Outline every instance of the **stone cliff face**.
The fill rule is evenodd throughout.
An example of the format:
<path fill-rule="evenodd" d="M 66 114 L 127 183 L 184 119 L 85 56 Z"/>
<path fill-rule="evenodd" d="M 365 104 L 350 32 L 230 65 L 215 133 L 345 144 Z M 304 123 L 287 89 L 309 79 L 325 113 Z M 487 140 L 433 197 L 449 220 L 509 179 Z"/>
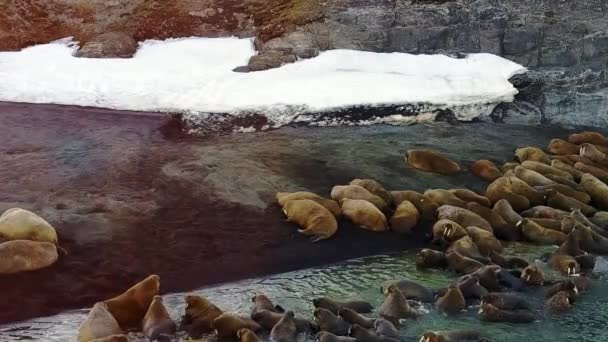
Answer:
<path fill-rule="evenodd" d="M 7 10 L 0 14 L 0 49 L 17 49 L 27 45 L 71 35 L 85 41 L 98 34 L 112 30 L 126 32 L 137 40 L 186 36 L 257 35 L 260 54 L 250 61 L 250 70 L 257 70 L 277 66 L 297 59 L 315 56 L 320 50 L 342 48 L 384 52 L 439 53 L 456 54 L 474 52 L 486 52 L 500 55 L 529 67 L 529 74 L 514 78 L 513 82 L 521 91 L 514 103 L 500 105 L 491 116 L 494 121 L 534 124 L 557 123 L 603 126 L 608 123 L 608 0 L 300 0 L 178 0 L 172 1 L 150 0 L 53 0 L 44 1 L 22 0 L 4 0 L 8 2 Z"/>

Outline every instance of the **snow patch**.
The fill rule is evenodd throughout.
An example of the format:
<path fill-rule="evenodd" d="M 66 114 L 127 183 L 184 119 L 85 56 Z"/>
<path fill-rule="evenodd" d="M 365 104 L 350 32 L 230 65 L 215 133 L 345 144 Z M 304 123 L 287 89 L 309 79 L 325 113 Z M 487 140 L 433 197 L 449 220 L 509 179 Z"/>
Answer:
<path fill-rule="evenodd" d="M 358 120 L 361 124 L 406 122 L 430 118 L 439 111 L 451 110 L 459 120 L 467 121 L 489 114 L 499 102 L 511 102 L 517 91 L 507 80 L 514 75 L 527 70 L 520 65 L 491 54 L 471 54 L 462 59 L 440 55 L 414 55 L 402 53 L 378 53 L 348 50 L 329 50 L 316 57 L 264 72 L 240 73 L 231 71 L 236 67 L 244 65 L 255 52 L 251 39 L 225 38 L 186 38 L 161 41 L 153 40 L 142 42 L 136 55 L 130 59 L 89 59 L 72 57 L 78 45 L 68 39 L 31 47 L 21 51 L 0 53 L 0 101 L 66 104 L 128 110 L 182 113 L 187 121 L 193 124 L 229 125 L 240 121 L 246 132 L 263 126 L 277 127 L 293 122 L 307 122 L 319 126 L 345 123 L 339 117 L 349 108 L 395 107 L 393 112 L 385 111 L 386 115 Z M 426 112 L 422 119 L 405 118 Z M 398 106 L 408 106 L 403 112 Z"/>

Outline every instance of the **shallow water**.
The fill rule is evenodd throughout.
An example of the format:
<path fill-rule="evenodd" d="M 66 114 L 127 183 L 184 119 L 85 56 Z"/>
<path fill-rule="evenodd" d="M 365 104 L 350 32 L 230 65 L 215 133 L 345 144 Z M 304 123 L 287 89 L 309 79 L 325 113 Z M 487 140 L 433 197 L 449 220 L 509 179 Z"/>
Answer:
<path fill-rule="evenodd" d="M 252 293 L 263 292 L 284 307 L 306 317 L 311 317 L 313 309 L 311 299 L 320 296 L 328 296 L 340 299 L 363 299 L 369 301 L 377 308 L 384 299 L 378 288 L 383 281 L 391 279 L 412 279 L 432 288 L 444 287 L 457 275 L 441 270 L 417 271 L 414 262 L 414 251 L 391 255 L 382 255 L 346 261 L 341 263 L 281 274 L 263 278 L 251 279 L 198 290 L 193 292 L 206 296 L 226 312 L 249 313 Z M 608 332 L 605 328 L 608 318 L 608 283 L 603 279 L 594 279 L 592 287 L 578 299 L 573 310 L 566 314 L 546 316 L 543 310 L 543 289 L 533 290 L 523 294 L 533 306 L 538 321 L 531 324 L 484 323 L 477 320 L 477 306 L 470 306 L 466 312 L 456 317 L 446 317 L 425 303 L 426 314 L 419 320 L 408 320 L 400 329 L 405 340 L 417 340 L 424 330 L 473 329 L 484 333 L 494 341 L 568 341 L 573 338 L 579 341 L 608 341 Z M 78 310 L 51 317 L 36 319 L 0 328 L 0 341 L 34 340 L 39 341 L 70 341 L 75 339 L 79 325 L 86 316 L 87 310 Z M 518 255 L 532 261 L 553 247 L 540 247 L 521 244 L 516 244 L 508 247 L 505 254 Z M 164 300 L 173 318 L 177 320 L 184 310 L 183 293 L 166 295 Z M 560 276 L 548 270 L 548 278 L 556 279 Z M 141 336 L 132 335 L 135 341 L 145 341 Z M 308 340 L 311 336 L 301 335 L 300 340 Z"/>

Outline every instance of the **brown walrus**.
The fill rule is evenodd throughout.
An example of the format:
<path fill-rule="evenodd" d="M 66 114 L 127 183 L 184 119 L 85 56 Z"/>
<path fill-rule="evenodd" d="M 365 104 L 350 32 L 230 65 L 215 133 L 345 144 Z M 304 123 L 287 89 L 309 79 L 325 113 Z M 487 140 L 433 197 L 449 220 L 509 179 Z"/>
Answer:
<path fill-rule="evenodd" d="M 316 308 L 313 314 L 315 323 L 316 323 L 320 331 L 326 331 L 336 335 L 346 335 L 348 332 L 350 326 L 348 322 L 341 317 L 336 315 L 330 311 L 326 309 L 322 308 Z"/>
<path fill-rule="evenodd" d="M 492 305 L 499 309 L 504 310 L 530 310 L 530 305 L 525 299 L 518 295 L 511 293 L 496 292 L 492 292 L 482 296 L 481 301 L 481 306 L 487 303 Z"/>
<path fill-rule="evenodd" d="M 278 342 L 296 342 L 297 338 L 297 330 L 295 320 L 295 315 L 293 311 L 286 311 L 282 316 L 282 317 L 271 330 L 270 337 L 271 341 Z"/>
<path fill-rule="evenodd" d="M 523 219 L 512 207 L 508 200 L 503 199 L 496 202 L 492 210 L 494 214 L 499 215 L 506 224 L 507 222 L 507 229 L 495 229 L 496 236 L 504 240 L 517 241 L 521 240 L 522 235 L 521 230 L 517 227 L 517 223 Z"/>
<path fill-rule="evenodd" d="M 316 338 L 316 342 L 356 342 L 355 338 L 344 336 L 338 336 L 329 332 L 325 331 L 321 331 L 317 333 Z"/>
<path fill-rule="evenodd" d="M 418 211 L 421 215 L 423 219 L 428 220 L 434 220 L 436 216 L 436 211 L 439 206 L 436 202 L 424 195 L 415 191 L 406 190 L 404 191 L 391 191 L 391 195 L 393 200 L 394 205 L 398 206 L 400 204 L 404 201 L 408 201 L 412 203 L 416 207 Z"/>
<path fill-rule="evenodd" d="M 581 177 L 581 184 L 586 192 L 590 195 L 592 199 L 594 204 L 599 208 L 603 210 L 608 210 L 608 185 L 597 178 L 590 174 L 586 174 Z"/>
<path fill-rule="evenodd" d="M 285 203 L 283 210 L 289 221 L 292 221 L 302 228 L 297 231 L 302 234 L 310 237 L 312 242 L 316 242 L 322 240 L 330 238 L 337 232 L 338 226 L 334 215 L 322 205 L 314 201 L 305 199 L 303 200 L 293 200 Z"/>
<path fill-rule="evenodd" d="M 152 341 L 158 340 L 162 337 L 167 338 L 176 333 L 176 324 L 171 318 L 164 305 L 163 304 L 162 297 L 157 295 L 153 299 L 142 321 L 142 330 L 145 336 L 149 338 Z"/>
<path fill-rule="evenodd" d="M 541 162 L 546 164 L 550 164 L 550 158 L 546 155 L 544 151 L 538 148 L 534 147 L 524 147 L 516 149 L 514 159 L 522 163 L 525 161 L 534 161 Z"/>
<path fill-rule="evenodd" d="M 438 310 L 443 312 L 449 315 L 454 315 L 459 313 L 466 308 L 466 304 L 465 299 L 461 291 L 455 284 L 451 284 L 448 288 L 447 292 L 441 297 L 437 301 L 435 305 Z"/>
<path fill-rule="evenodd" d="M 514 172 L 517 178 L 521 179 L 529 185 L 533 187 L 538 186 L 544 186 L 549 185 L 557 183 L 550 179 L 535 171 L 519 166 L 515 168 Z"/>
<path fill-rule="evenodd" d="M 561 231 L 561 220 L 554 219 L 540 218 L 528 218 L 532 221 L 545 228 L 558 231 Z"/>
<path fill-rule="evenodd" d="M 420 315 L 415 310 L 411 308 L 405 297 L 396 284 L 394 284 L 385 289 L 385 300 L 378 310 L 378 314 L 382 317 L 398 325 L 400 319 L 416 318 Z"/>
<path fill-rule="evenodd" d="M 568 137 L 568 141 L 573 144 L 580 145 L 586 143 L 596 144 L 597 145 L 608 146 L 608 139 L 601 134 L 601 133 L 589 131 L 585 131 L 581 132 L 572 134 Z"/>
<path fill-rule="evenodd" d="M 391 230 L 401 234 L 407 234 L 411 233 L 412 229 L 416 226 L 420 218 L 420 215 L 416 207 L 409 201 L 402 201 L 397 207 L 394 214 L 392 216 L 389 221 Z"/>
<path fill-rule="evenodd" d="M 321 297 L 313 299 L 313 305 L 317 308 L 323 308 L 328 310 L 334 314 L 334 316 L 338 314 L 340 309 L 344 307 L 348 308 L 356 312 L 361 313 L 370 313 L 373 308 L 371 304 L 367 302 L 358 300 L 350 301 L 339 301 L 331 299 L 327 297 Z"/>
<path fill-rule="evenodd" d="M 259 310 L 251 315 L 251 318 L 259 324 L 265 329 L 270 330 L 279 322 L 284 315 L 284 313 L 266 310 Z M 311 329 L 311 322 L 305 318 L 294 317 L 294 321 L 296 325 L 296 328 L 300 333 Z"/>
<path fill-rule="evenodd" d="M 567 279 L 559 282 L 555 284 L 548 288 L 545 294 L 545 298 L 550 298 L 554 296 L 557 292 L 563 292 L 567 293 L 570 298 L 574 299 L 579 296 L 579 291 L 577 287 L 575 282 L 571 279 Z"/>
<path fill-rule="evenodd" d="M 119 334 L 115 335 L 111 335 L 106 337 L 94 339 L 95 340 L 91 340 L 88 342 L 129 342 L 128 336 L 124 334 Z"/>
<path fill-rule="evenodd" d="M 0 239 L 11 240 L 25 240 L 50 243 L 56 245 L 58 244 L 58 239 L 56 231 L 48 222 L 38 215 L 30 211 L 19 208 L 12 208 L 3 212 L 0 218 Z"/>
<path fill-rule="evenodd" d="M 434 240 L 438 240 L 442 239 L 451 242 L 458 240 L 463 237 L 468 235 L 467 231 L 461 226 L 457 223 L 451 220 L 445 219 L 441 219 L 435 223 L 432 228 L 432 235 Z"/>
<path fill-rule="evenodd" d="M 529 241 L 539 244 L 557 245 L 561 245 L 566 239 L 566 235 L 561 232 L 545 228 L 526 218 L 524 218 L 520 223 L 524 237 Z"/>
<path fill-rule="evenodd" d="M 447 190 L 443 189 L 429 189 L 424 192 L 424 195 L 429 198 L 430 198 L 440 206 L 446 205 L 450 205 L 463 208 L 466 207 L 467 202 L 461 199 L 453 193 Z"/>
<path fill-rule="evenodd" d="M 579 152 L 580 156 L 582 156 L 589 159 L 600 166 L 604 167 L 608 166 L 608 155 L 601 151 L 595 146 L 592 144 L 586 143 L 582 144 Z"/>
<path fill-rule="evenodd" d="M 58 259 L 58 253 L 56 245 L 47 242 L 24 240 L 14 240 L 2 242 L 0 238 L 0 275 L 5 274 L 11 274 L 28 271 L 32 271 L 48 267 L 55 263 Z"/>
<path fill-rule="evenodd" d="M 380 197 L 373 194 L 366 189 L 358 185 L 350 185 L 342 186 L 338 185 L 333 187 L 331 191 L 331 195 L 332 199 L 340 203 L 343 199 L 364 200 L 369 202 L 376 206 L 380 210 L 384 212 L 387 211 L 388 207 L 387 203 Z"/>
<path fill-rule="evenodd" d="M 350 336 L 354 337 L 355 341 L 360 342 L 399 342 L 400 340 L 396 338 L 380 335 L 376 334 L 374 331 L 366 329 L 356 324 L 351 327 L 349 334 Z"/>
<path fill-rule="evenodd" d="M 384 200 L 387 205 L 392 205 L 392 197 L 390 193 L 378 182 L 372 179 L 355 179 L 350 182 L 350 185 L 356 185 L 360 186 L 364 188 L 374 195 L 379 197 Z"/>
<path fill-rule="evenodd" d="M 364 229 L 377 232 L 387 231 L 388 225 L 386 217 L 378 208 L 371 203 L 365 200 L 350 199 L 346 198 L 341 200 L 340 202 L 344 216 L 348 218 L 352 223 Z"/>
<path fill-rule="evenodd" d="M 185 298 L 186 304 L 185 313 L 182 319 L 182 325 L 185 331 L 191 336 L 197 338 L 206 333 L 212 332 L 214 330 L 213 323 L 214 320 L 223 314 L 222 310 L 221 310 L 207 299 L 201 296 L 189 294 Z"/>
<path fill-rule="evenodd" d="M 576 162 L 574 166 L 575 168 L 585 174 L 590 174 L 592 175 L 604 183 L 608 183 L 608 171 L 605 170 L 594 166 Z M 581 183 L 582 181 L 582 176 L 581 178 Z"/>
<path fill-rule="evenodd" d="M 491 233 L 487 231 L 477 227 L 473 226 L 468 226 L 466 230 L 468 234 L 477 246 L 481 254 L 485 256 L 489 255 L 491 251 L 495 251 L 500 252 L 503 250 L 503 247 L 499 240 Z"/>
<path fill-rule="evenodd" d="M 80 342 L 88 342 L 92 340 L 108 337 L 114 335 L 118 335 L 123 334 L 123 331 L 116 320 L 108 310 L 105 303 L 100 302 L 95 304 L 89 313 L 85 321 L 80 325 L 77 341 Z"/>
<path fill-rule="evenodd" d="M 491 251 L 489 255 L 492 262 L 501 267 L 510 269 L 517 268 L 525 268 L 530 264 L 526 260 L 518 257 L 510 256 L 503 255 L 495 251 Z"/>
<path fill-rule="evenodd" d="M 351 324 L 357 324 L 367 329 L 372 329 L 375 325 L 375 319 L 364 316 L 350 309 L 346 308 L 341 308 L 339 312 L 339 316 L 343 318 L 343 319 Z"/>
<path fill-rule="evenodd" d="M 475 226 L 493 233 L 493 229 L 490 223 L 484 219 L 482 217 L 467 209 L 462 208 L 448 205 L 444 205 L 439 207 L 437 211 L 437 217 L 439 220 L 444 219 L 448 219 L 453 221 L 459 224 L 463 227 L 471 226 Z"/>
<path fill-rule="evenodd" d="M 482 286 L 488 290 L 493 291 L 497 291 L 501 289 L 500 281 L 499 277 L 499 273 L 501 270 L 500 266 L 494 265 L 485 265 L 480 268 L 474 272 L 469 275 L 477 278 Z"/>
<path fill-rule="evenodd" d="M 578 154 L 580 147 L 576 145 L 562 139 L 552 139 L 549 144 L 547 149 L 551 154 L 558 155 L 567 155 Z"/>
<path fill-rule="evenodd" d="M 447 253 L 446 257 L 447 259 L 448 267 L 458 273 L 467 274 L 472 273 L 476 271 L 484 265 L 482 263 L 474 259 L 466 257 L 457 252 L 453 251 Z"/>
<path fill-rule="evenodd" d="M 442 174 L 451 174 L 459 172 L 461 169 L 460 165 L 435 151 L 427 150 L 407 150 L 405 158 L 406 163 L 417 169 L 424 171 Z"/>
<path fill-rule="evenodd" d="M 507 201 L 515 211 L 521 211 L 527 209 L 534 204 L 540 204 L 544 203 L 545 194 L 533 188 L 523 181 L 515 177 L 505 177 L 507 176 L 499 178 L 488 186 L 485 194 L 494 204 L 503 199 Z"/>
<path fill-rule="evenodd" d="M 219 338 L 232 338 L 236 337 L 238 331 L 244 328 L 248 329 L 254 332 L 256 332 L 262 329 L 260 325 L 256 322 L 249 318 L 245 317 L 237 316 L 238 315 L 224 313 L 218 317 L 213 320 L 213 326 Z"/>
<path fill-rule="evenodd" d="M 272 312 L 283 313 L 284 309 L 279 306 L 274 304 L 266 295 L 259 293 L 252 297 L 251 301 L 254 305 L 252 311 L 252 315 L 258 311 L 265 310 Z"/>
<path fill-rule="evenodd" d="M 427 331 L 423 333 L 421 338 L 418 342 L 483 342 L 488 340 L 483 337 L 483 335 L 475 331 L 467 330 L 448 330 L 446 331 Z"/>
<path fill-rule="evenodd" d="M 532 313 L 528 310 L 501 310 L 497 308 L 493 305 L 488 303 L 484 303 L 486 304 L 481 305 L 479 311 L 479 317 L 481 321 L 496 322 L 521 323 L 531 323 L 534 321 L 534 317 Z"/>
<path fill-rule="evenodd" d="M 447 268 L 447 258 L 446 254 L 442 252 L 429 249 L 423 249 L 417 253 L 416 258 L 416 266 L 420 268 Z"/>
<path fill-rule="evenodd" d="M 312 200 L 320 204 L 330 211 L 335 217 L 339 217 L 341 214 L 341 210 L 339 205 L 336 201 L 322 197 L 313 193 L 309 192 L 300 191 L 291 193 L 287 192 L 279 192 L 276 194 L 276 198 L 280 206 L 283 207 L 288 201 L 295 200 L 300 200 L 305 199 Z"/>
<path fill-rule="evenodd" d="M 393 338 L 399 338 L 399 332 L 395 325 L 389 321 L 381 318 L 377 318 L 374 323 L 374 328 L 377 335 Z"/>
<path fill-rule="evenodd" d="M 154 297 L 158 295 L 160 286 L 160 277 L 156 275 L 152 275 L 138 283 L 120 295 L 104 302 L 110 312 L 115 318 L 123 330 L 129 330 L 135 328 L 140 328 L 141 323 Z"/>
<path fill-rule="evenodd" d="M 409 280 L 387 280 L 382 283 L 381 288 L 381 292 L 386 296 L 390 294 L 390 292 L 386 291 L 391 285 L 396 285 L 404 296 L 408 299 L 415 300 L 421 302 L 434 302 L 434 294 L 432 290 L 416 282 Z"/>
<path fill-rule="evenodd" d="M 581 175 L 582 177 L 583 172 L 574 168 L 574 163 L 571 165 L 560 160 L 556 159 L 552 160 L 551 165 L 552 166 L 556 169 L 569 173 L 575 181 L 581 180 L 580 179 Z"/>
<path fill-rule="evenodd" d="M 566 292 L 560 291 L 547 300 L 545 304 L 545 310 L 552 312 L 564 312 L 570 310 L 572 307 L 572 303 L 571 299 Z"/>
<path fill-rule="evenodd" d="M 560 209 L 566 211 L 570 211 L 574 209 L 579 209 L 586 216 L 592 216 L 599 210 L 574 198 L 565 195 L 555 190 L 547 190 L 547 205 L 557 209 Z"/>
<path fill-rule="evenodd" d="M 544 272 L 542 270 L 536 263 L 528 265 L 521 273 L 521 279 L 525 282 L 530 285 L 538 286 L 542 286 L 544 284 L 545 278 Z"/>
<path fill-rule="evenodd" d="M 480 262 L 485 263 L 489 262 L 489 259 L 483 255 L 481 253 L 478 247 L 469 236 L 467 236 L 462 238 L 451 243 L 446 252 L 448 255 L 451 251 L 455 251 L 462 255 L 476 260 Z"/>
<path fill-rule="evenodd" d="M 564 195 L 575 199 L 585 204 L 589 204 L 592 198 L 585 192 L 576 190 L 571 187 L 561 184 L 555 184 L 551 185 L 542 187 L 542 191 L 549 192 L 550 190 L 557 191 Z"/>
<path fill-rule="evenodd" d="M 471 171 L 477 176 L 489 182 L 492 182 L 503 175 L 502 171 L 492 162 L 488 160 L 479 160 L 474 162 L 471 167 Z"/>
<path fill-rule="evenodd" d="M 237 332 L 237 338 L 238 338 L 240 342 L 262 342 L 262 341 L 254 332 L 249 329 L 245 328 L 241 329 Z"/>
<path fill-rule="evenodd" d="M 549 175 L 552 175 L 567 178 L 565 179 L 574 180 L 573 176 L 568 172 L 554 167 L 550 165 L 534 161 L 526 161 L 522 163 L 522 167 L 526 169 L 534 171 L 546 177 Z"/>
<path fill-rule="evenodd" d="M 491 207 L 491 202 L 487 197 L 480 195 L 470 190 L 466 189 L 450 189 L 449 192 L 453 194 L 457 197 L 466 202 L 475 202 L 480 204 L 486 207 Z"/>
<path fill-rule="evenodd" d="M 521 216 L 525 218 L 539 218 L 556 219 L 560 220 L 564 217 L 568 216 L 569 214 L 568 212 L 563 210 L 557 209 L 547 206 L 535 206 L 521 213 Z"/>

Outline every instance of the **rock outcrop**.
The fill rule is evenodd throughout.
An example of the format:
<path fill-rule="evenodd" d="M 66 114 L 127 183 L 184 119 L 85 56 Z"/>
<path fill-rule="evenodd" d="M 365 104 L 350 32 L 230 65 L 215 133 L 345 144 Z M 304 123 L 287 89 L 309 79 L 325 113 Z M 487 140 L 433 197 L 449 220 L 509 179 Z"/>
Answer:
<path fill-rule="evenodd" d="M 75 54 L 76 57 L 93 58 L 130 58 L 137 52 L 137 42 L 130 36 L 121 32 L 109 32 L 97 36 L 82 46 Z"/>

